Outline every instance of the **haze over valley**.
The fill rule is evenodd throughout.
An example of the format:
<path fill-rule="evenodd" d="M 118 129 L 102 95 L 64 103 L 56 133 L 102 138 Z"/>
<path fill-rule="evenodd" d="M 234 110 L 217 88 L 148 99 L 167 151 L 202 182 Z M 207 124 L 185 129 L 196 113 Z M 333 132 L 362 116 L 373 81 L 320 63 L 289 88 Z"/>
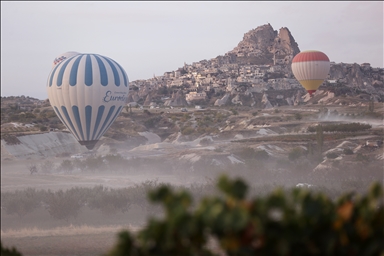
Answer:
<path fill-rule="evenodd" d="M 334 199 L 347 192 L 364 193 L 374 182 L 383 184 L 384 153 L 383 149 L 384 129 L 384 69 L 373 67 L 368 63 L 353 64 L 332 63 L 329 76 L 311 98 L 291 73 L 291 60 L 300 50 L 288 28 L 275 31 L 269 23 L 244 34 L 244 39 L 232 50 L 211 60 L 203 60 L 145 80 L 131 81 L 129 95 L 121 113 L 91 151 L 81 145 L 59 119 L 48 100 L 39 100 L 26 95 L 20 96 L 1 97 L 1 235 L 3 244 L 16 247 L 25 255 L 96 255 L 107 251 L 115 242 L 116 234 L 120 229 L 141 230 L 150 216 L 162 217 L 164 213 L 160 206 L 148 203 L 147 192 L 163 184 L 170 184 L 175 190 L 188 189 L 196 201 L 206 195 L 216 195 L 215 183 L 219 176 L 240 177 L 249 184 L 251 195 L 264 195 L 278 188 L 288 190 L 297 187 L 324 193 Z"/>

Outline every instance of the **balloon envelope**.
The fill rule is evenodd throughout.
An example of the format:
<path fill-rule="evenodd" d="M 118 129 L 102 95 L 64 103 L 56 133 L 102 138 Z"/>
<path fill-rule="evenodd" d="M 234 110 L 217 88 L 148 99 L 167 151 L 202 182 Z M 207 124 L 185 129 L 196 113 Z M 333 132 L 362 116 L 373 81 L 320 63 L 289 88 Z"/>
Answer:
<path fill-rule="evenodd" d="M 328 56 L 322 52 L 318 51 L 311 50 L 301 52 L 294 57 L 292 61 L 292 71 L 295 77 L 300 83 L 308 92 L 312 97 L 312 93 L 315 92 L 327 77 L 330 67 L 330 62 Z"/>
<path fill-rule="evenodd" d="M 122 110 L 127 98 L 129 91 L 129 81 L 126 73 L 122 67 L 115 61 L 107 57 L 96 54 L 78 54 L 63 60 L 53 68 L 48 78 L 47 85 L 48 98 L 52 107 L 59 118 L 75 137 L 81 145 L 85 145 L 88 149 L 92 149 L 97 142 L 112 124 Z"/>
<path fill-rule="evenodd" d="M 58 64 L 62 61 L 70 57 L 80 54 L 80 53 L 72 51 L 68 51 L 70 52 L 66 52 L 62 54 L 61 54 L 54 59 L 52 67 L 56 66 Z"/>

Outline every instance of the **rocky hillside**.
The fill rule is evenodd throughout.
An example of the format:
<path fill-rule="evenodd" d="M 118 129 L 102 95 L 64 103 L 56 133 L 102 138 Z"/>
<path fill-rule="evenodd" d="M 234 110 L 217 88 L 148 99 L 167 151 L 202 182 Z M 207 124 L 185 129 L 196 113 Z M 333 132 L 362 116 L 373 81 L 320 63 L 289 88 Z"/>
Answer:
<path fill-rule="evenodd" d="M 187 64 L 173 71 L 167 72 L 162 76 L 155 77 L 145 80 L 131 81 L 131 92 L 127 102 L 134 105 L 138 104 L 144 106 L 186 106 L 203 105 L 208 106 L 239 105 L 265 108 L 298 104 L 312 104 L 320 99 L 303 101 L 299 98 L 307 93 L 294 77 L 291 70 L 291 59 L 300 52 L 298 45 L 288 28 L 284 27 L 276 31 L 269 23 L 258 27 L 247 32 L 239 43 L 233 50 L 209 60 L 202 60 L 191 64 Z M 361 97 L 362 101 L 371 100 L 378 102 L 384 102 L 384 68 L 371 67 L 369 63 L 337 63 L 331 62 L 331 67 L 328 78 L 324 82 L 319 89 L 330 93 L 337 97 L 342 96 Z"/>
<path fill-rule="evenodd" d="M 280 28 L 279 32 L 273 29 L 270 24 L 265 24 L 267 25 L 260 26 L 244 34 L 243 40 L 232 50 L 225 54 L 231 57 L 231 62 L 234 63 L 256 65 L 274 65 L 274 60 L 279 60 L 281 64 L 289 64 L 294 56 L 300 52 L 298 45 L 287 27 Z"/>
<path fill-rule="evenodd" d="M 372 68 L 368 63 L 357 64 L 331 63 L 329 77 L 311 99 L 292 74 L 290 64 L 292 57 L 301 51 L 288 28 L 282 28 L 277 32 L 268 24 L 247 32 L 240 43 L 231 51 L 218 57 L 189 64 L 160 76 L 145 80 L 132 81 L 127 106 L 96 146 L 94 151 L 101 155 L 118 153 L 127 158 L 138 159 L 143 158 L 143 164 L 148 165 L 155 158 L 153 169 L 161 162 L 167 165 L 167 169 L 174 169 L 176 164 L 180 164 L 178 169 L 204 172 L 207 167 L 221 169 L 234 165 L 249 171 L 254 159 L 274 159 L 266 165 L 265 170 L 290 170 L 300 169 L 295 159 L 289 159 L 289 155 L 296 152 L 305 165 L 306 170 L 322 169 L 320 163 L 336 171 L 338 156 L 347 160 L 348 164 L 361 166 L 372 161 L 375 170 L 383 163 L 382 148 L 362 147 L 368 140 L 383 141 L 384 68 Z M 16 159 L 59 157 L 82 153 L 84 149 L 77 144 L 61 123 L 47 101 L 23 97 L 1 97 L 2 161 Z M 307 130 L 312 124 L 367 122 L 373 125 L 370 129 L 356 132 L 330 133 L 326 135 L 323 148 L 312 154 L 312 147 L 316 138 L 314 133 Z M 333 154 L 331 161 L 326 155 L 330 150 L 350 145 L 346 151 L 353 150 L 353 154 Z"/>

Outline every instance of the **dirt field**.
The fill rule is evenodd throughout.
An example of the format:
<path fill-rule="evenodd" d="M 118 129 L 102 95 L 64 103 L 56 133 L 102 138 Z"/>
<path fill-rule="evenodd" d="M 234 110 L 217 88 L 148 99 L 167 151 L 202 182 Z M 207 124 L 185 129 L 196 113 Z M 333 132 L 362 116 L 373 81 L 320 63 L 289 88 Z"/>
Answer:
<path fill-rule="evenodd" d="M 131 209 L 126 213 L 119 213 L 108 215 L 104 215 L 100 212 L 86 208 L 82 209 L 77 218 L 68 222 L 53 219 L 45 209 L 39 208 L 20 219 L 17 215 L 7 215 L 2 208 L 1 213 L 1 239 L 4 246 L 9 247 L 15 246 L 24 256 L 35 255 L 43 256 L 66 255 L 101 255 L 113 247 L 118 231 L 123 229 L 138 230 L 146 221 L 146 214 L 140 209 Z M 93 187 L 97 185 L 114 188 L 120 188 L 130 186 L 148 180 L 156 180 L 168 183 L 182 183 L 178 178 L 170 175 L 140 174 L 127 176 L 121 173 L 103 173 L 87 174 L 77 173 L 67 174 L 63 173 L 47 174 L 30 174 L 26 166 L 33 163 L 38 165 L 38 161 L 27 161 L 1 162 L 1 192 L 11 192 L 17 190 L 23 190 L 27 188 L 34 188 L 38 190 L 65 190 L 75 187 Z"/>
<path fill-rule="evenodd" d="M 87 172 L 86 174 L 80 172 L 64 173 L 54 173 L 48 174 L 40 173 L 31 175 L 28 169 L 28 164 L 39 164 L 39 160 L 32 160 L 18 161 L 5 161 L 1 163 L 1 192 L 10 191 L 21 190 L 29 187 L 37 189 L 42 189 L 56 191 L 61 189 L 64 190 L 74 187 L 93 187 L 97 185 L 102 185 L 106 187 L 117 188 L 126 187 L 149 180 L 153 180 L 157 179 L 160 182 L 175 184 L 181 184 L 184 182 L 178 177 L 171 175 L 151 173 L 140 173 L 127 175 L 122 172 L 101 172 L 91 173 Z M 57 164 L 64 160 L 62 157 L 61 159 L 55 160 Z"/>
<path fill-rule="evenodd" d="M 23 233 L 14 233 L 14 236 L 11 236 L 6 233 L 1 233 L 2 241 L 6 247 L 10 247 L 14 246 L 25 256 L 31 255 L 42 256 L 46 256 L 63 255 L 74 256 L 101 255 L 109 250 L 113 246 L 116 241 L 116 235 L 120 228 L 114 227 L 108 227 L 92 228 L 92 229 L 85 227 L 74 228 L 68 227 L 60 229 L 44 231 L 39 234 L 34 234 L 33 230 L 24 230 Z M 61 231 L 58 233 L 54 233 L 52 236 L 53 231 Z"/>

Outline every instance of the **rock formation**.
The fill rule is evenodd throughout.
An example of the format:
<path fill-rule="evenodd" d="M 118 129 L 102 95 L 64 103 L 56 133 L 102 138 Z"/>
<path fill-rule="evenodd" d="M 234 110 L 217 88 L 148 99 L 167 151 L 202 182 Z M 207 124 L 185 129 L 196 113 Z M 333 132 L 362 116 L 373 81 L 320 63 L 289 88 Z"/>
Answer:
<path fill-rule="evenodd" d="M 221 106 L 226 104 L 230 96 L 230 93 L 226 93 L 221 99 L 217 99 L 214 104 L 214 106 Z"/>
<path fill-rule="evenodd" d="M 188 104 L 185 98 L 185 96 L 181 90 L 179 90 L 175 93 L 173 93 L 171 99 L 165 101 L 164 106 L 187 106 Z"/>
<path fill-rule="evenodd" d="M 273 65 L 274 63 L 278 64 L 289 64 L 291 60 L 296 54 L 300 52 L 298 45 L 295 41 L 288 28 L 283 27 L 278 32 L 274 30 L 270 24 L 265 24 L 267 25 L 260 26 L 244 34 L 243 40 L 231 51 L 225 55 L 231 56 L 232 61 L 239 63 L 245 63 L 261 65 Z"/>
<path fill-rule="evenodd" d="M 262 101 L 261 101 L 263 105 L 264 110 L 265 109 L 268 109 L 273 108 L 273 107 L 268 98 L 268 95 L 265 93 L 264 92 L 262 99 Z"/>

